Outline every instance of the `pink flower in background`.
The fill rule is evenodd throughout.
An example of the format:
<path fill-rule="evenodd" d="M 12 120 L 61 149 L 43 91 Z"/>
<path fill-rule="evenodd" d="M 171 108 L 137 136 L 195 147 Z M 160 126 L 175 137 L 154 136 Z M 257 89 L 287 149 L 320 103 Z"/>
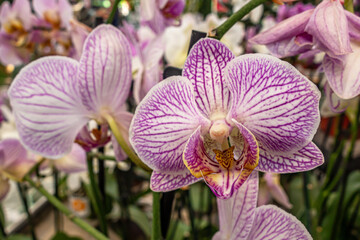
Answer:
<path fill-rule="evenodd" d="M 179 23 L 179 18 L 184 9 L 185 5 L 185 0 L 140 0 L 140 11 L 141 19 L 142 23 L 147 25 L 157 34 L 162 33 L 167 26 L 175 25 Z"/>
<path fill-rule="evenodd" d="M 287 195 L 283 188 L 280 184 L 280 176 L 279 174 L 271 173 L 265 173 L 263 178 L 265 182 L 261 185 L 260 184 L 258 203 L 259 206 L 267 204 L 273 199 L 278 203 L 285 207 L 285 208 L 290 209 L 292 208 L 292 204 L 290 203 Z"/>
<path fill-rule="evenodd" d="M 2 200 L 6 195 L 8 191 L 10 186 L 8 181 L 11 179 L 18 181 L 20 181 L 30 169 L 37 161 L 33 158 L 29 157 L 26 149 L 22 145 L 19 140 L 15 139 L 6 139 L 1 141 L 0 142 L 0 200 Z"/>
<path fill-rule="evenodd" d="M 339 0 L 323 0 L 316 8 L 305 11 L 287 19 L 281 22 L 272 28 L 259 34 L 251 39 L 252 43 L 264 44 L 268 47 L 271 53 L 278 57 L 294 56 L 300 54 L 308 55 L 309 52 L 317 53 L 322 51 L 326 53 L 322 65 L 329 84 L 332 89 L 340 98 L 349 99 L 354 97 L 360 94 L 360 67 L 354 67 L 354 63 L 360 62 L 360 48 L 358 42 L 360 39 L 360 17 L 345 10 Z"/>
<path fill-rule="evenodd" d="M 49 26 L 55 28 L 70 28 L 70 20 L 73 19 L 73 13 L 71 5 L 67 0 L 32 0 L 33 7 L 37 16 L 41 19 L 43 26 Z M 37 24 L 42 24 L 40 22 Z"/>
<path fill-rule="evenodd" d="M 31 11 L 30 2 L 27 0 L 15 0 L 12 5 L 7 1 L 3 2 L 1 6 L 0 13 L 0 23 L 1 27 L 0 36 L 0 61 L 4 64 L 10 64 L 19 65 L 25 62 L 28 62 L 31 54 L 32 54 L 32 50 L 30 45 L 28 45 L 28 40 L 32 37 L 29 33 L 33 25 L 35 18 Z"/>

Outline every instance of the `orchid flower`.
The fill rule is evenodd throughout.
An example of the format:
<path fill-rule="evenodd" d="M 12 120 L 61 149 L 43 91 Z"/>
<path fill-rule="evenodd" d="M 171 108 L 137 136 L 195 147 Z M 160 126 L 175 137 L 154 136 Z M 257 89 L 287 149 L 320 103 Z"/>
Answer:
<path fill-rule="evenodd" d="M 9 139 L 11 138 L 0 141 L 0 200 L 2 200 L 6 195 L 10 187 L 9 183 L 9 179 L 20 181 L 30 169 L 36 162 L 33 158 L 29 158 L 26 150 L 17 139 Z"/>
<path fill-rule="evenodd" d="M 232 198 L 224 200 L 222 199 L 217 199 L 220 228 L 218 232 L 213 236 L 212 240 L 230 240 L 241 239 L 246 240 L 269 239 L 312 239 L 312 237 L 301 222 L 292 215 L 273 205 L 267 205 L 256 208 L 258 189 L 258 172 L 253 172 L 243 186 L 234 194 Z"/>
<path fill-rule="evenodd" d="M 263 178 L 265 182 L 263 185 L 260 185 L 260 190 L 258 194 L 259 194 L 258 203 L 259 206 L 267 204 L 271 199 L 272 198 L 278 203 L 285 207 L 285 208 L 290 209 L 292 208 L 292 204 L 289 201 L 289 199 L 285 191 L 281 185 L 280 184 L 280 176 L 279 174 L 269 173 L 265 173 L 263 177 Z"/>
<path fill-rule="evenodd" d="M 175 76 L 165 79 L 154 87 L 137 107 L 130 129 L 130 141 L 138 155 L 153 171 L 151 178 L 151 188 L 155 191 L 170 191 L 204 179 L 216 195 L 221 198 L 229 198 L 245 181 L 254 169 L 267 172 L 288 173 L 308 170 L 323 164 L 323 156 L 319 149 L 311 142 L 320 121 L 319 108 L 320 93 L 314 85 L 289 64 L 270 56 L 259 54 L 245 55 L 235 58 L 232 52 L 222 43 L 214 39 L 207 38 L 201 40 L 192 47 L 183 69 L 183 76 Z"/>
<path fill-rule="evenodd" d="M 121 31 L 110 25 L 100 25 L 91 32 L 85 42 L 83 52 L 79 61 L 66 57 L 53 56 L 42 58 L 31 63 L 23 68 L 16 77 L 11 85 L 8 93 L 13 110 L 17 127 L 22 143 L 29 149 L 43 156 L 51 158 L 60 158 L 70 151 L 76 137 L 82 128 L 92 119 L 100 125 L 107 122 L 111 124 L 115 121 L 120 133 L 127 134 L 126 121 L 130 121 L 132 115 L 124 110 L 124 105 L 129 93 L 131 82 L 131 68 L 129 44 Z"/>
<path fill-rule="evenodd" d="M 70 21 L 73 17 L 73 13 L 71 4 L 66 0 L 33 0 L 33 6 L 36 14 L 43 20 L 45 25 L 49 25 L 55 28 L 62 28 L 60 27 L 69 28 L 70 26 Z"/>
<path fill-rule="evenodd" d="M 164 31 L 167 26 L 175 25 L 179 21 L 177 21 L 184 9 L 185 5 L 185 0 L 140 0 L 140 14 L 142 23 L 148 25 L 155 33 L 160 34 Z"/>
<path fill-rule="evenodd" d="M 11 7 L 8 1 L 3 2 L 1 6 L 0 13 L 0 22 L 1 26 L 0 37 L 0 61 L 4 64 L 11 64 L 18 65 L 28 61 L 31 54 L 30 50 L 25 48 L 21 49 L 19 47 L 27 44 L 27 41 L 30 37 L 29 32 L 32 27 L 35 18 L 31 11 L 30 2 L 27 0 L 15 0 Z"/>
<path fill-rule="evenodd" d="M 344 10 L 339 0 L 323 0 L 316 8 L 305 11 L 281 22 L 272 28 L 258 35 L 251 39 L 252 43 L 265 44 L 275 56 L 280 57 L 294 56 L 298 54 L 304 54 L 310 51 L 318 52 L 322 51 L 326 53 L 322 66 L 329 83 L 334 92 L 341 98 L 346 99 L 350 99 L 360 94 L 359 68 L 354 68 L 353 63 L 358 62 L 358 58 L 360 49 L 358 42 L 360 39 L 360 18 L 354 14 Z"/>

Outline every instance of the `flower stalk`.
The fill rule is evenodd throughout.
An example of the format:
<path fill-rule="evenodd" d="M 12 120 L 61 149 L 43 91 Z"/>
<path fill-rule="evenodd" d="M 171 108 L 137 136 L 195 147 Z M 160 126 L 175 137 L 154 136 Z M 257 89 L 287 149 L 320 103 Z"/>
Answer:
<path fill-rule="evenodd" d="M 106 115 L 105 117 L 117 141 L 121 147 L 125 152 L 127 155 L 135 164 L 143 169 L 148 172 L 151 172 L 152 170 L 140 160 L 140 159 L 128 145 L 125 140 L 120 131 L 116 122 L 114 118 L 109 115 Z"/>
<path fill-rule="evenodd" d="M 209 37 L 211 37 L 220 40 L 225 34 L 235 23 L 239 21 L 256 7 L 266 2 L 268 0 L 252 0 L 227 19 L 225 22 L 218 27 L 214 29 L 209 33 Z"/>
<path fill-rule="evenodd" d="M 39 183 L 34 182 L 27 174 L 24 178 L 24 180 L 28 182 L 31 186 L 38 190 L 42 195 L 46 197 L 49 202 L 63 213 L 74 223 L 86 231 L 95 238 L 99 240 L 109 240 L 107 237 L 90 225 L 86 222 L 80 218 L 74 215 L 75 214 L 71 211 L 55 197 L 51 194 Z"/>
<path fill-rule="evenodd" d="M 157 240 L 162 239 L 161 229 L 160 212 L 160 192 L 153 192 L 153 214 L 152 231 L 151 240 Z"/>
<path fill-rule="evenodd" d="M 107 24 L 111 24 L 112 23 L 116 12 L 118 8 L 118 6 L 120 2 L 120 0 L 115 0 L 115 2 L 112 8 L 112 10 L 109 16 L 109 17 L 106 22 Z"/>

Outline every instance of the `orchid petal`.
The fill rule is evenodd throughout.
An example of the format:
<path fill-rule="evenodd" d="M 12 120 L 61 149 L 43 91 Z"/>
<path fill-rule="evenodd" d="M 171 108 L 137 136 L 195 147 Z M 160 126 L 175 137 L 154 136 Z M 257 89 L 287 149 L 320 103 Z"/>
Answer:
<path fill-rule="evenodd" d="M 16 65 L 21 65 L 24 61 L 17 53 L 17 49 L 13 46 L 6 40 L 1 36 L 0 35 L 1 40 L 0 41 L 0 61 L 5 65 L 11 64 Z"/>
<path fill-rule="evenodd" d="M 187 77 L 191 82 L 193 84 L 196 102 L 198 107 L 203 114 L 209 117 L 210 114 L 218 111 L 222 112 L 226 111 L 230 102 L 229 92 L 224 79 L 224 71 L 228 62 L 234 58 L 233 53 L 222 43 L 217 40 L 209 38 L 206 38 L 198 41 L 191 49 L 183 69 L 183 76 Z"/>
<path fill-rule="evenodd" d="M 128 145 L 130 146 L 129 137 L 129 131 L 131 123 L 133 116 L 133 114 L 128 112 L 123 111 L 118 113 L 117 114 L 115 118 L 118 125 L 119 129 L 120 132 L 123 137 Z M 124 152 L 119 144 L 116 139 L 114 135 L 113 134 L 111 140 L 113 145 L 115 156 L 117 161 L 122 161 L 126 159 L 127 157 L 126 153 Z"/>
<path fill-rule="evenodd" d="M 254 37 L 250 39 L 250 43 L 263 44 L 271 44 L 287 39 L 289 40 L 294 37 L 304 32 L 306 24 L 307 24 L 314 10 L 311 9 L 303 12 L 287 19 L 286 19 L 273 27 L 265 31 L 260 33 Z"/>
<path fill-rule="evenodd" d="M 360 17 L 356 15 L 355 14 L 348 11 L 345 11 L 345 14 L 348 22 L 349 34 L 350 38 L 359 41 L 360 39 Z"/>
<path fill-rule="evenodd" d="M 267 47 L 272 54 L 277 57 L 280 58 L 286 57 L 293 56 L 303 53 L 312 49 L 312 45 L 313 45 L 311 36 L 305 33 L 306 34 L 302 34 L 295 37 L 289 38 L 271 43 L 268 44 Z"/>
<path fill-rule="evenodd" d="M 18 181 L 23 178 L 23 177 L 30 169 L 36 162 L 35 159 L 28 158 L 26 149 L 22 145 L 19 140 L 15 139 L 6 139 L 0 142 L 0 149 L 3 153 L 0 162 L 1 165 L 0 168 L 3 174 L 7 175 L 6 176 Z"/>
<path fill-rule="evenodd" d="M 90 33 L 85 42 L 82 56 L 81 56 L 78 75 L 81 92 L 81 98 L 84 105 L 90 111 L 98 117 L 102 115 L 106 111 L 111 111 L 107 114 L 113 114 L 120 111 L 129 93 L 131 82 L 131 70 L 130 47 L 128 42 L 120 30 L 108 24 L 104 24 L 96 28 Z"/>
<path fill-rule="evenodd" d="M 220 223 L 219 231 L 214 235 L 213 240 L 220 240 L 229 239 L 233 240 L 238 239 L 247 239 L 250 232 L 255 215 L 254 213 L 256 206 L 257 202 L 258 190 L 258 175 L 257 171 L 254 171 L 247 180 L 234 194 L 230 199 L 223 200 L 218 198 L 217 200 L 219 215 L 219 225 Z"/>
<path fill-rule="evenodd" d="M 336 55 L 341 55 L 351 53 L 352 51 L 350 44 L 348 25 L 344 9 L 339 0 L 324 0 L 316 7 L 305 29 L 305 31 L 314 36 L 315 44 L 317 44 L 317 40 L 321 44 L 317 47 L 323 46 L 325 47 L 324 51 Z"/>
<path fill-rule="evenodd" d="M 324 160 L 324 157 L 322 153 L 314 143 L 310 142 L 308 145 L 294 153 L 286 153 L 272 154 L 270 153 L 260 146 L 260 155 L 259 164 L 256 170 L 267 172 L 282 173 L 289 173 L 294 172 L 307 171 L 319 166 L 323 164 Z"/>
<path fill-rule="evenodd" d="M 246 127 L 256 138 L 266 151 L 279 152 L 292 152 L 302 148 L 312 140 L 320 121 L 319 106 L 320 93 L 316 86 L 300 73 L 291 65 L 274 57 L 261 54 L 248 54 L 236 58 L 228 64 L 225 75 L 232 98 L 232 105 L 227 117 L 228 121 L 233 118 Z"/>
<path fill-rule="evenodd" d="M 61 17 L 61 22 L 63 26 L 68 28 L 70 25 L 70 21 L 73 17 L 73 12 L 71 4 L 67 1 L 69 0 L 58 0 L 58 4 L 57 8 L 59 9 L 60 19 Z"/>
<path fill-rule="evenodd" d="M 325 74 L 328 80 L 329 85 L 338 96 L 343 99 L 350 99 L 359 95 L 360 93 L 360 69 L 355 67 L 354 68 L 354 63 L 360 62 L 360 44 L 356 43 L 352 43 L 352 47 L 354 50 L 354 52 L 342 57 L 341 60 L 336 59 L 332 58 L 328 55 L 325 55 L 322 66 L 323 66 Z"/>
<path fill-rule="evenodd" d="M 45 11 L 52 9 L 54 10 L 57 9 L 57 5 L 56 0 L 33 0 L 32 3 L 35 12 L 39 17 L 43 18 L 44 16 Z"/>
<path fill-rule="evenodd" d="M 5 179 L 0 173 L 0 202 L 4 199 L 9 191 L 10 187 L 9 181 L 6 177 Z"/>
<path fill-rule="evenodd" d="M 12 7 L 12 11 L 16 12 L 19 19 L 21 19 L 21 21 L 25 29 L 28 30 L 31 28 L 32 24 L 32 17 L 31 8 L 29 0 L 15 0 L 13 3 Z"/>
<path fill-rule="evenodd" d="M 161 192 L 165 192 L 174 190 L 194 183 L 200 180 L 202 180 L 193 176 L 189 171 L 182 172 L 176 173 L 178 172 L 159 172 L 155 170 L 154 169 L 151 176 L 150 187 L 153 191 Z"/>
<path fill-rule="evenodd" d="M 9 2 L 6 1 L 1 4 L 0 13 L 0 22 L 2 26 L 2 29 L 4 29 L 4 24 L 8 19 L 8 17 L 11 13 L 11 7 Z"/>
<path fill-rule="evenodd" d="M 86 155 L 86 153 L 83 148 L 79 145 L 75 143 L 76 144 L 73 144 L 71 152 L 63 157 L 59 159 L 53 160 L 54 162 L 55 167 L 60 171 L 64 172 L 65 173 L 72 173 L 83 172 L 87 170 Z"/>
<path fill-rule="evenodd" d="M 139 157 L 151 168 L 160 172 L 176 172 L 180 174 L 188 171 L 182 160 L 182 154 L 186 143 L 192 133 L 201 125 L 209 125 L 208 120 L 202 116 L 196 106 L 191 83 L 186 78 L 179 76 L 173 76 L 161 82 L 151 89 L 151 90 L 138 106 L 131 124 L 130 131 L 130 141 Z"/>
<path fill-rule="evenodd" d="M 185 146 L 183 154 L 183 159 L 184 163 L 191 173 L 193 175 L 198 178 L 200 178 L 212 173 L 215 173 L 219 171 L 219 164 L 214 158 L 214 153 L 211 158 L 209 155 L 213 149 L 206 149 L 204 145 L 205 145 L 204 141 L 201 136 L 201 127 L 198 127 L 196 131 L 191 135 Z M 210 152 L 208 154 L 207 150 Z"/>
<path fill-rule="evenodd" d="M 86 111 L 81 104 L 79 91 L 77 87 L 76 75 L 78 67 L 78 62 L 72 59 L 63 57 L 44 57 L 25 66 L 16 77 L 9 90 L 9 95 L 20 137 L 25 146 L 35 152 L 47 157 L 57 158 L 62 156 L 71 151 L 72 144 L 77 134 L 88 120 Z"/>
<path fill-rule="evenodd" d="M 269 192 L 274 200 L 283 206 L 289 209 L 293 208 L 292 207 L 292 205 L 289 201 L 289 199 L 285 191 L 281 185 L 280 184 L 280 176 L 279 174 L 269 173 L 265 173 L 263 178 L 265 179 L 268 189 Z"/>
<path fill-rule="evenodd" d="M 312 239 L 312 238 L 302 223 L 292 215 L 277 207 L 273 205 L 265 205 L 267 206 L 262 206 L 255 209 L 255 219 L 250 233 L 247 239 L 255 240 L 256 239 L 270 240 L 275 239 Z"/>

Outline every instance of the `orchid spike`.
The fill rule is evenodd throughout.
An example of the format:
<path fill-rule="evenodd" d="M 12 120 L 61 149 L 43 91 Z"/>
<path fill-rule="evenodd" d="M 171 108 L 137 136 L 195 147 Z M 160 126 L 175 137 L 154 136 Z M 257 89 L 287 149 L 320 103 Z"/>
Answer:
<path fill-rule="evenodd" d="M 51 158 L 60 158 L 70 151 L 76 136 L 91 118 L 101 125 L 109 119 L 116 121 L 122 134 L 126 134 L 127 130 L 123 125 L 131 119 L 131 114 L 125 111 L 123 106 L 128 96 L 131 83 L 131 68 L 129 44 L 121 31 L 110 25 L 100 25 L 90 33 L 85 42 L 83 52 L 79 61 L 64 57 L 54 56 L 42 58 L 31 63 L 22 69 L 13 82 L 8 93 L 13 110 L 17 127 L 22 141 L 26 147 L 39 154 Z"/>
<path fill-rule="evenodd" d="M 170 191 L 191 184 L 203 178 L 218 198 L 229 198 L 244 183 L 253 170 L 282 173 L 305 171 L 323 164 L 323 156 L 319 149 L 311 142 L 319 123 L 319 102 L 320 94 L 315 85 L 308 80 L 289 64 L 270 56 L 258 54 L 240 56 L 236 58 L 226 46 L 217 40 L 208 38 L 198 41 L 191 50 L 185 64 L 182 76 L 174 76 L 164 80 L 155 86 L 151 90 L 138 106 L 130 127 L 130 141 L 138 155 L 153 171 L 151 179 L 151 188 L 155 191 Z"/>
<path fill-rule="evenodd" d="M 258 174 L 255 170 L 250 176 L 241 188 L 229 199 L 217 199 L 220 226 L 218 232 L 213 236 L 212 240 L 232 240 L 241 239 L 245 240 L 268 239 L 299 239 L 308 240 L 312 239 L 309 233 L 301 222 L 292 215 L 277 207 L 272 205 L 265 205 L 260 207 L 256 207 L 258 190 Z"/>

